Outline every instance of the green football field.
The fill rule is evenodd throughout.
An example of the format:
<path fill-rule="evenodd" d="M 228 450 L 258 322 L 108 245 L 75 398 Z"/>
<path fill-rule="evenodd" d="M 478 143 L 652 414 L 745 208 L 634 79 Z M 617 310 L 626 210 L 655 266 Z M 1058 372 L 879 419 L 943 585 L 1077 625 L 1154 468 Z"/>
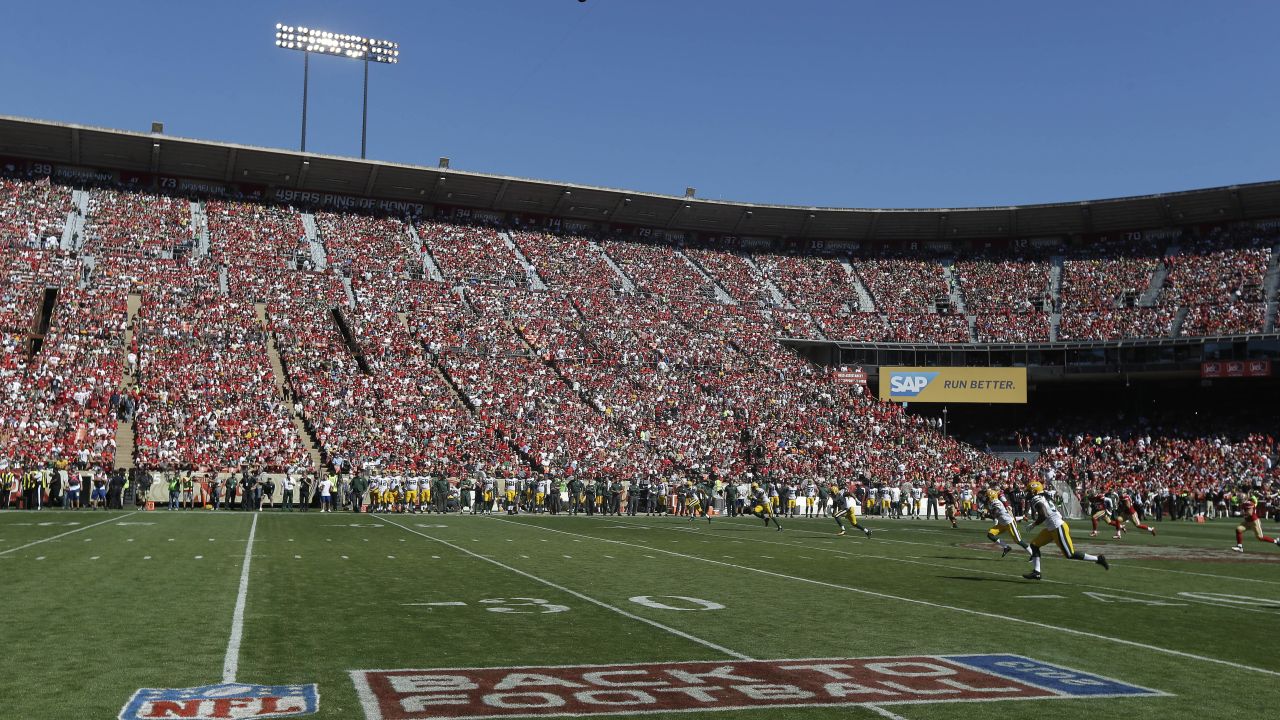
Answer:
<path fill-rule="evenodd" d="M 765 529 L 756 518 L 690 522 L 674 518 L 151 512 L 42 512 L 0 514 L 0 576 L 6 620 L 0 633 L 0 716 L 8 718 L 275 717 L 312 711 L 317 718 L 535 717 L 600 714 L 654 718 L 969 718 L 1014 713 L 1021 717 L 1234 718 L 1280 713 L 1280 548 L 1247 539 L 1245 555 L 1230 552 L 1234 522 L 1160 524 L 1158 537 L 1088 538 L 1088 520 L 1075 522 L 1076 545 L 1111 558 L 1111 571 L 1046 553 L 1042 582 L 1021 579 L 1030 566 L 1017 549 L 1003 560 L 979 521 L 963 521 L 956 531 L 939 522 L 865 519 L 876 535 L 835 537 L 830 519 L 784 520 L 785 532 Z M 181 688 L 228 687 L 182 694 Z"/>

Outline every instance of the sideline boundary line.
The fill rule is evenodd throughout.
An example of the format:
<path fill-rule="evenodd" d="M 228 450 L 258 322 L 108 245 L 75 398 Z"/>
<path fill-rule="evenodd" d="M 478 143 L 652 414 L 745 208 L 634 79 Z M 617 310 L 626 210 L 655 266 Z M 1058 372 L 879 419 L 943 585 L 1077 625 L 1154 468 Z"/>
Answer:
<path fill-rule="evenodd" d="M 1183 658 L 1221 665 L 1233 668 L 1280 678 L 1280 672 L 1258 667 L 1124 639 L 988 612 L 847 586 L 815 579 L 791 575 L 677 552 L 650 546 L 569 532 L 496 517 L 491 517 L 494 521 L 534 528 L 544 531 L 630 547 L 638 549 L 745 571 L 787 580 L 791 580 L 898 602 L 902 602 L 1020 624 L 1061 633 L 1105 641 Z"/>
<path fill-rule="evenodd" d="M 17 547 L 0 551 L 0 555 L 4 555 L 67 536 L 76 533 L 126 518 L 139 512 L 135 511 L 120 516 L 112 517 L 103 521 L 75 529 L 53 536 L 45 538 Z"/>
<path fill-rule="evenodd" d="M 623 616 L 646 624 L 721 653 L 738 660 L 754 660 L 752 657 L 653 620 L 635 614 L 519 569 L 441 539 L 423 533 L 382 516 L 377 517 L 407 532 L 417 535 L 498 567 Z"/>
<path fill-rule="evenodd" d="M 250 567 L 257 522 L 261 515 L 255 513 L 246 545 L 235 608 L 233 612 L 232 627 L 224 660 L 222 682 L 228 684 L 236 682 L 236 677 L 238 670 L 238 657 L 243 635 L 245 606 L 246 606 Z"/>

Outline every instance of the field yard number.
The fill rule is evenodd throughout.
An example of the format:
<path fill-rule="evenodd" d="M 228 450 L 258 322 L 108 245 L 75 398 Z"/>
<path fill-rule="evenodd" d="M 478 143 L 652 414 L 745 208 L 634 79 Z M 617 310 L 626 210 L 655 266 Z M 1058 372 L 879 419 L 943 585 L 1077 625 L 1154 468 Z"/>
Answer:
<path fill-rule="evenodd" d="M 1167 602 L 1103 593 L 1085 591 L 1082 594 L 1100 602 L 1109 603 L 1133 603 L 1154 606 L 1185 606 L 1187 603 L 1175 602 Z"/>
<path fill-rule="evenodd" d="M 516 597 L 518 598 L 500 598 L 480 599 L 479 603 L 493 606 L 485 609 L 491 612 L 500 613 L 533 614 L 547 614 L 563 612 L 570 610 L 568 606 L 551 603 L 545 599 Z M 520 608 L 535 608 L 533 609 L 518 609 Z"/>
<path fill-rule="evenodd" d="M 664 596 L 649 596 L 644 595 L 628 598 L 631 602 L 653 609 L 676 611 L 704 611 L 725 609 L 724 605 L 716 602 L 692 597 L 668 595 Z M 654 598 L 660 598 L 683 601 L 697 607 L 677 606 L 661 602 Z"/>
<path fill-rule="evenodd" d="M 1271 608 L 1280 607 L 1280 601 L 1240 595 L 1202 592 L 1179 592 L 1178 595 L 1191 599 L 1225 605 L 1249 607 L 1261 606 Z"/>

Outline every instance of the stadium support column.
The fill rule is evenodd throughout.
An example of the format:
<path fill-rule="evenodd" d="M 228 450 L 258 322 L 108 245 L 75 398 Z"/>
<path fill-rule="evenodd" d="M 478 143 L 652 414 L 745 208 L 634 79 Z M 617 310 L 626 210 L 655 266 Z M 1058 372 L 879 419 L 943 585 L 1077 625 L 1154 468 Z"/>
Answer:
<path fill-rule="evenodd" d="M 369 74 L 369 61 L 367 57 L 363 60 L 363 87 L 362 118 L 361 159 L 366 159 L 367 120 L 368 80 Z"/>
<path fill-rule="evenodd" d="M 302 105 L 302 114 L 301 135 L 300 152 L 305 152 L 306 136 L 307 114 L 309 74 L 309 59 L 310 53 L 304 51 L 304 83 Z"/>

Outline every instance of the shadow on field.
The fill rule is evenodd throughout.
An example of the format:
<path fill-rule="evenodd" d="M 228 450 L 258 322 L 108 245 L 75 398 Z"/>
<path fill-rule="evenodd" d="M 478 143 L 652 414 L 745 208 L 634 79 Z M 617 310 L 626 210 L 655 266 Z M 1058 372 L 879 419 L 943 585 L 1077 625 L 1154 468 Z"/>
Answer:
<path fill-rule="evenodd" d="M 982 577 L 962 576 L 938 576 L 944 579 L 958 580 L 976 582 L 994 582 L 1018 584 L 1022 584 L 1019 580 L 1003 578 Z"/>

